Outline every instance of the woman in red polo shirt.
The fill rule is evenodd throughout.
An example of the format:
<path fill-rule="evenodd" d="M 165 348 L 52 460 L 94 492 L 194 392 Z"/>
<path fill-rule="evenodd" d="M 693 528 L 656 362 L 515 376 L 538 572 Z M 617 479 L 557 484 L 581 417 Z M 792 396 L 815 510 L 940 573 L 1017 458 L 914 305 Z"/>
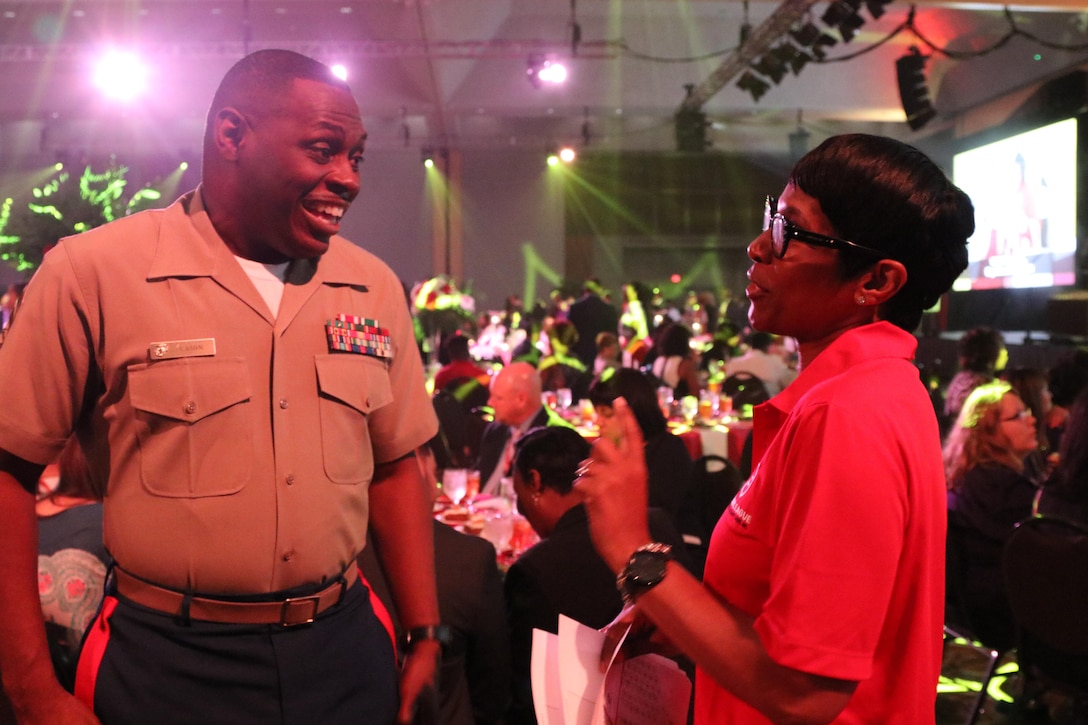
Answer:
<path fill-rule="evenodd" d="M 968 263 L 966 241 L 974 228 L 972 203 L 924 154 L 898 141 L 866 134 L 830 138 L 797 162 L 779 198 L 767 198 L 762 232 L 749 244 L 749 319 L 754 329 L 797 338 L 802 372 L 786 390 L 754 410 L 753 473 L 729 506 L 712 535 L 703 583 L 688 575 L 645 530 L 644 496 L 632 495 L 646 478 L 637 423 L 617 401 L 625 435 L 618 443 L 602 438 L 583 468 L 579 486 L 587 503 L 595 545 L 613 570 L 628 601 L 637 601 L 636 619 L 650 624 L 697 665 L 695 723 L 931 723 L 942 648 L 945 516 L 945 487 L 937 420 L 913 360 L 917 340 L 909 333 Z"/>

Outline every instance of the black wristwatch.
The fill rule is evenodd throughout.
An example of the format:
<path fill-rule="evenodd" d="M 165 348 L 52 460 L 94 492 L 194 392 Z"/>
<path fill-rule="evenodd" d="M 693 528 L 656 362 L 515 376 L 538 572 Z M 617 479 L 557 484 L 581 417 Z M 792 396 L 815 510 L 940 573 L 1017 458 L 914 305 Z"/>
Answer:
<path fill-rule="evenodd" d="M 402 638 L 401 643 L 402 650 L 406 652 L 411 651 L 414 645 L 420 641 L 431 640 L 436 641 L 443 647 L 448 646 L 452 641 L 452 629 L 447 625 L 440 624 L 438 625 L 431 625 L 409 629 Z"/>
<path fill-rule="evenodd" d="M 617 585 L 625 604 L 633 604 L 637 597 L 653 588 L 663 580 L 667 572 L 667 564 L 672 559 L 671 546 L 655 542 L 641 546 L 632 554 L 626 565 L 617 577 Z"/>

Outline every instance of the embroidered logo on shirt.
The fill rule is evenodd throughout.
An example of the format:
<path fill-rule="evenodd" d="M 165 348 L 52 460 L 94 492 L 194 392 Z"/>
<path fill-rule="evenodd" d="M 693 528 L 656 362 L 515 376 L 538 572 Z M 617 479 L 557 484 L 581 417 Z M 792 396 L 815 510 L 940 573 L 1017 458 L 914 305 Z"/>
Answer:
<path fill-rule="evenodd" d="M 330 350 L 335 350 L 365 354 L 381 358 L 392 358 L 391 338 L 387 330 L 381 327 L 377 321 L 350 315 L 341 314 L 327 321 L 325 327 Z"/>

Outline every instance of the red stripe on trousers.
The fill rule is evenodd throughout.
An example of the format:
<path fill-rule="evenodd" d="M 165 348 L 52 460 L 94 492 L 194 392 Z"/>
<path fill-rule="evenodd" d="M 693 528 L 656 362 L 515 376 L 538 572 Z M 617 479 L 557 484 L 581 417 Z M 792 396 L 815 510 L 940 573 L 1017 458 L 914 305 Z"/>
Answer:
<path fill-rule="evenodd" d="M 100 611 L 87 633 L 77 666 L 74 690 L 74 696 L 93 711 L 95 687 L 100 665 L 103 658 L 110 634 L 109 619 L 117 605 L 118 601 L 114 596 L 106 596 Z"/>
<path fill-rule="evenodd" d="M 359 580 L 367 587 L 369 594 L 369 598 L 373 611 L 385 629 L 390 638 L 393 647 L 394 655 L 394 660 L 397 661 L 397 642 L 392 617 L 387 609 L 368 582 L 363 573 L 361 568 L 359 568 Z"/>

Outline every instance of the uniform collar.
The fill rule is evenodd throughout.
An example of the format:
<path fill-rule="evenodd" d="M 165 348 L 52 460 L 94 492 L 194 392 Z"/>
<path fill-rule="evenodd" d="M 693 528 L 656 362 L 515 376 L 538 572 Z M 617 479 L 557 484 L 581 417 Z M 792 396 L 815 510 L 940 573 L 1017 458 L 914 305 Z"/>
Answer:
<path fill-rule="evenodd" d="M 160 232 L 181 237 L 180 243 L 162 244 L 156 243 L 156 250 L 147 276 L 148 280 L 176 277 L 209 277 L 232 276 L 239 266 L 229 248 L 216 231 L 204 206 L 202 186 L 182 196 L 164 211 L 168 222 L 160 227 Z M 335 237 L 327 252 L 319 258 L 292 265 L 291 277 L 299 276 L 319 283 L 367 286 L 365 280 L 361 279 L 357 265 L 344 264 L 344 255 L 339 245 L 351 243 L 340 237 Z"/>

